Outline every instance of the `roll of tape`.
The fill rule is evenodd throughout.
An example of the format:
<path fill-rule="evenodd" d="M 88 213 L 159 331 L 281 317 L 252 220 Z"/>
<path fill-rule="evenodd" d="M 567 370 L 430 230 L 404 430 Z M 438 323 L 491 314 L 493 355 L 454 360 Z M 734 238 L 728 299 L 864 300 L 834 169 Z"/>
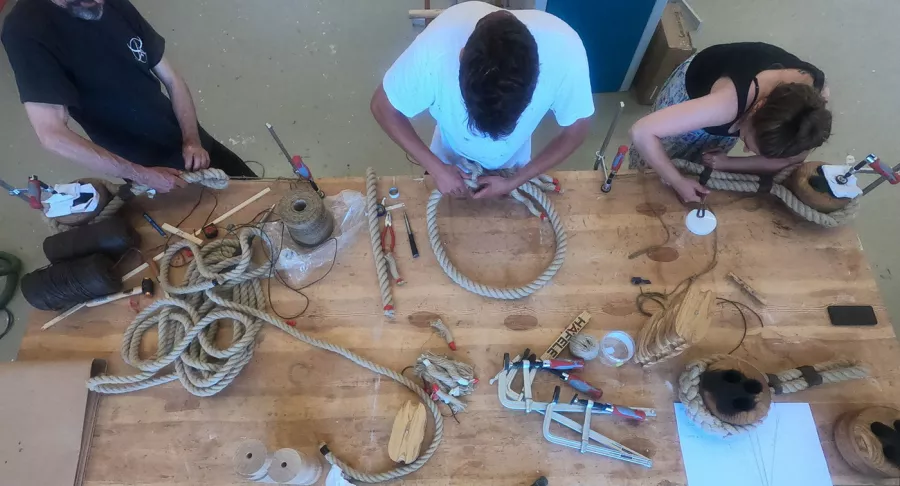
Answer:
<path fill-rule="evenodd" d="M 256 439 L 244 441 L 240 444 L 235 452 L 233 459 L 234 472 L 243 479 L 254 481 L 262 481 L 266 476 L 272 460 L 264 443 Z"/>
<path fill-rule="evenodd" d="M 622 366 L 633 358 L 635 351 L 635 343 L 632 337 L 626 332 L 617 330 L 607 333 L 602 339 L 600 344 L 602 360 L 607 364 L 616 367 Z"/>
<path fill-rule="evenodd" d="M 280 449 L 274 453 L 271 464 L 268 471 L 268 476 L 278 483 L 283 484 L 306 486 L 314 484 L 320 478 L 323 468 L 321 462 L 307 455 L 288 448 Z"/>

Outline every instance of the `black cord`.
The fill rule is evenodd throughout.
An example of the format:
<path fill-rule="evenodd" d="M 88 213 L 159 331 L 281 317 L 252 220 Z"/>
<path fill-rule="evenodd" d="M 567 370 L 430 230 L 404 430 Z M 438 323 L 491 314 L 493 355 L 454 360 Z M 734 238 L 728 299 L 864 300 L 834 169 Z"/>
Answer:
<path fill-rule="evenodd" d="M 742 346 L 748 331 L 748 322 L 743 310 L 745 308 L 755 316 L 759 322 L 761 327 L 764 327 L 764 323 L 760 316 L 756 311 L 745 304 L 735 301 L 719 297 L 717 300 L 718 304 L 725 303 L 731 304 L 738 312 L 741 316 L 743 324 L 743 331 L 742 336 L 738 344 L 730 351 L 726 354 L 732 354 Z"/>
<path fill-rule="evenodd" d="M 244 161 L 246 165 L 251 163 L 256 164 L 260 167 L 261 171 L 261 173 L 258 178 L 265 178 L 266 170 L 265 166 L 261 163 L 257 161 L 249 160 L 248 161 Z"/>

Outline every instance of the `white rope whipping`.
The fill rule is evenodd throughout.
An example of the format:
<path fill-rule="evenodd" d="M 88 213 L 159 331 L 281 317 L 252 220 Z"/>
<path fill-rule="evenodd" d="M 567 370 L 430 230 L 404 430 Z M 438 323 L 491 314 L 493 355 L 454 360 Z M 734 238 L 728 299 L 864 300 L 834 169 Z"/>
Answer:
<path fill-rule="evenodd" d="M 366 211 L 372 249 L 381 296 L 384 313 L 388 318 L 393 319 L 395 314 L 394 310 L 392 293 L 388 271 L 388 263 L 382 245 L 379 219 L 376 208 L 377 204 L 377 177 L 373 168 L 369 167 L 366 173 L 366 187 L 367 191 L 366 202 Z"/>
<path fill-rule="evenodd" d="M 567 245 L 567 236 L 559 215 L 544 192 L 559 190 L 558 183 L 547 175 L 542 175 L 527 182 L 510 193 L 511 197 L 524 204 L 529 211 L 543 220 L 545 216 L 549 221 L 556 237 L 556 250 L 553 260 L 541 275 L 531 282 L 523 286 L 514 288 L 504 288 L 488 286 L 474 281 L 460 272 L 451 261 L 441 241 L 437 223 L 437 210 L 443 194 L 438 190 L 433 190 L 427 205 L 426 218 L 429 241 L 439 264 L 447 276 L 463 288 L 484 297 L 509 300 L 522 298 L 530 295 L 546 285 L 555 275 L 564 262 Z M 477 164 L 466 163 L 461 167 L 471 176 L 465 180 L 467 187 L 474 189 L 478 188 L 477 179 L 485 170 Z M 534 203 L 544 211 L 539 212 Z"/>
<path fill-rule="evenodd" d="M 148 388 L 177 380 L 191 393 L 198 396 L 214 395 L 229 385 L 252 358 L 257 336 L 264 323 L 268 323 L 299 340 L 315 347 L 340 355 L 365 368 L 394 380 L 416 393 L 429 409 L 435 420 L 435 434 L 427 450 L 413 463 L 381 473 L 371 474 L 354 469 L 328 451 L 324 453 L 329 462 L 338 466 L 352 479 L 369 483 L 386 481 L 407 475 L 421 468 L 435 452 L 442 439 L 443 419 L 437 406 L 418 385 L 405 377 L 337 345 L 311 337 L 264 311 L 267 305 L 260 281 L 272 275 L 271 261 L 261 264 L 252 263 L 251 244 L 254 238 L 262 240 L 271 256 L 275 246 L 259 228 L 243 228 L 236 239 L 216 240 L 201 248 L 188 241 L 178 242 L 168 249 L 160 263 L 160 287 L 171 296 L 154 302 L 140 313 L 125 331 L 121 353 L 124 361 L 141 372 L 130 376 L 102 375 L 88 380 L 90 390 L 102 393 L 124 393 Z M 188 266 L 182 285 L 175 285 L 170 282 L 171 259 L 183 248 L 189 248 L 196 256 Z M 144 335 L 154 326 L 159 336 L 155 356 L 145 360 L 140 358 L 139 352 Z M 232 328 L 231 342 L 222 349 L 216 345 L 218 329 L 224 322 L 230 321 Z M 174 371 L 164 372 L 165 368 L 173 363 Z"/>

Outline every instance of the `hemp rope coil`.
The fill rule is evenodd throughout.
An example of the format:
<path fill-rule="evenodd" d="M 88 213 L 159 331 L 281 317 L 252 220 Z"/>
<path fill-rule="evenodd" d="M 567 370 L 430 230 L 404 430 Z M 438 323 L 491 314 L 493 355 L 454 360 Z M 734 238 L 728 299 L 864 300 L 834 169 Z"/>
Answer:
<path fill-rule="evenodd" d="M 551 202 L 544 192 L 559 192 L 558 182 L 546 174 L 532 179 L 511 192 L 510 196 L 525 205 L 530 212 L 543 220 L 545 216 L 549 221 L 556 236 L 556 251 L 553 259 L 543 273 L 530 283 L 517 288 L 504 288 L 488 286 L 474 281 L 460 272 L 451 261 L 441 241 L 437 223 L 437 209 L 443 195 L 439 190 L 433 190 L 427 205 L 426 218 L 429 241 L 439 264 L 448 277 L 466 290 L 485 297 L 509 300 L 523 298 L 532 294 L 547 284 L 555 275 L 564 262 L 567 248 L 567 234 L 559 216 Z M 464 163 L 460 166 L 471 176 L 463 180 L 470 189 L 478 189 L 477 178 L 487 172 L 478 164 Z M 534 203 L 544 211 L 539 212 Z"/>
<path fill-rule="evenodd" d="M 378 203 L 377 198 L 377 177 L 373 168 L 369 167 L 366 173 L 366 212 L 372 249 L 385 317 L 391 319 L 395 317 L 392 292 L 388 270 L 388 264 L 382 244 L 379 226 L 379 219 L 376 207 Z"/>
<path fill-rule="evenodd" d="M 316 247 L 325 241 L 332 235 L 335 225 L 334 218 L 317 193 L 309 189 L 299 189 L 288 193 L 277 204 L 275 211 L 284 224 L 293 240 L 298 244 L 305 247 Z"/>
<path fill-rule="evenodd" d="M 94 217 L 88 217 L 80 224 L 70 224 L 45 217 L 52 233 L 59 233 L 86 224 L 104 221 L 116 215 L 127 202 L 119 194 L 120 186 L 109 181 L 98 179 L 88 179 L 91 183 L 102 185 L 107 192 L 107 196 L 111 196 L 108 202 L 100 208 Z M 222 169 L 210 168 L 192 172 L 184 172 L 179 176 L 186 182 L 192 184 L 199 184 L 212 189 L 221 190 L 227 188 L 229 183 L 229 177 Z M 148 186 L 137 184 L 133 184 L 130 191 L 137 197 L 151 190 Z M 99 194 L 102 189 L 97 188 Z"/>
<path fill-rule="evenodd" d="M 783 201 L 791 211 L 809 221 L 825 227 L 832 228 L 845 224 L 855 217 L 859 206 L 859 197 L 855 198 L 843 208 L 829 213 L 824 213 L 817 210 L 804 203 L 782 183 L 796 170 L 797 166 L 791 166 L 782 170 L 773 177 L 771 186 L 768 191 Z M 761 183 L 760 176 L 748 174 L 731 173 L 712 170 L 708 180 L 704 185 L 712 189 L 730 191 L 750 193 L 760 193 Z M 697 175 L 702 174 L 707 168 L 700 164 L 681 159 L 672 159 L 673 163 L 680 171 Z"/>
<path fill-rule="evenodd" d="M 688 363 L 685 370 L 680 376 L 678 384 L 678 395 L 685 407 L 686 413 L 691 420 L 705 431 L 716 436 L 727 437 L 744 433 L 753 430 L 763 422 L 765 415 L 755 422 L 745 425 L 737 425 L 726 422 L 713 415 L 703 401 L 700 391 L 701 376 L 710 365 L 724 359 L 740 359 L 730 355 L 715 355 Z M 868 377 L 867 369 L 847 360 L 836 360 L 815 365 L 811 367 L 821 378 L 821 384 L 826 384 Z M 771 383 L 775 378 L 779 381 L 770 388 L 774 394 L 783 394 L 799 392 L 813 386 L 809 383 L 800 369 L 795 368 L 767 376 Z"/>
<path fill-rule="evenodd" d="M 365 368 L 394 380 L 413 391 L 424 403 L 434 417 L 435 427 L 434 437 L 427 450 L 413 463 L 381 473 L 365 473 L 351 467 L 325 448 L 322 452 L 330 463 L 338 466 L 352 479 L 369 483 L 386 481 L 404 476 L 421 468 L 435 452 L 443 437 L 443 418 L 437 406 L 417 384 L 402 375 L 339 346 L 307 335 L 263 310 L 267 304 L 261 281 L 272 275 L 271 259 L 260 265 L 252 263 L 251 239 L 262 240 L 270 253 L 274 250 L 272 242 L 259 228 L 241 229 L 237 239 L 222 239 L 213 241 L 201 248 L 186 240 L 175 243 L 166 252 L 160 263 L 160 287 L 172 297 L 157 300 L 137 315 L 124 333 L 121 354 L 126 363 L 139 369 L 140 373 L 129 376 L 100 375 L 88 381 L 88 388 L 99 393 L 123 393 L 140 390 L 177 380 L 191 393 L 197 396 L 212 396 L 228 386 L 252 358 L 256 343 L 256 338 L 264 323 L 268 323 L 297 339 L 314 347 L 335 353 Z M 196 257 L 188 266 L 182 285 L 174 285 L 169 281 L 172 259 L 182 248 L 189 248 Z M 154 356 L 146 360 L 141 359 L 139 352 L 144 335 L 154 326 L 158 332 L 158 347 Z M 219 320 L 231 320 L 232 334 L 230 345 L 219 349 L 215 343 L 220 324 Z M 159 373 L 170 364 L 174 364 L 174 371 L 165 375 Z"/>

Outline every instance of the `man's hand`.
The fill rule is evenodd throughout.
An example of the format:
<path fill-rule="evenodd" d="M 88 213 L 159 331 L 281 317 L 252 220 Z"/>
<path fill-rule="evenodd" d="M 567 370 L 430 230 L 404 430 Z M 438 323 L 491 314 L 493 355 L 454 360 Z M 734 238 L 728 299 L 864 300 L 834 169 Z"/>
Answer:
<path fill-rule="evenodd" d="M 682 177 L 681 179 L 672 185 L 682 201 L 683 203 L 701 202 L 704 197 L 710 193 L 710 190 L 699 184 L 699 182 L 693 179 Z"/>
<path fill-rule="evenodd" d="M 484 176 L 478 178 L 479 189 L 474 194 L 473 199 L 480 199 L 495 198 L 509 195 L 516 187 L 515 182 L 510 179 L 500 176 Z"/>
<path fill-rule="evenodd" d="M 190 171 L 195 171 L 208 168 L 210 164 L 210 157 L 207 151 L 202 146 L 199 141 L 186 141 L 183 146 L 183 155 L 185 163 L 185 170 Z"/>
<path fill-rule="evenodd" d="M 168 192 L 175 188 L 179 188 L 187 186 L 187 182 L 180 177 L 181 171 L 172 168 L 160 167 L 150 167 L 148 168 L 142 168 L 138 182 L 162 193 Z"/>
<path fill-rule="evenodd" d="M 702 163 L 707 166 L 717 170 L 723 170 L 727 166 L 729 157 L 723 150 L 713 150 L 712 151 L 706 152 L 702 155 Z"/>
<path fill-rule="evenodd" d="M 464 181 L 460 172 L 457 168 L 442 164 L 438 170 L 432 170 L 431 172 L 439 191 L 443 194 L 447 194 L 452 196 L 461 197 L 468 196 L 470 192 Z"/>

